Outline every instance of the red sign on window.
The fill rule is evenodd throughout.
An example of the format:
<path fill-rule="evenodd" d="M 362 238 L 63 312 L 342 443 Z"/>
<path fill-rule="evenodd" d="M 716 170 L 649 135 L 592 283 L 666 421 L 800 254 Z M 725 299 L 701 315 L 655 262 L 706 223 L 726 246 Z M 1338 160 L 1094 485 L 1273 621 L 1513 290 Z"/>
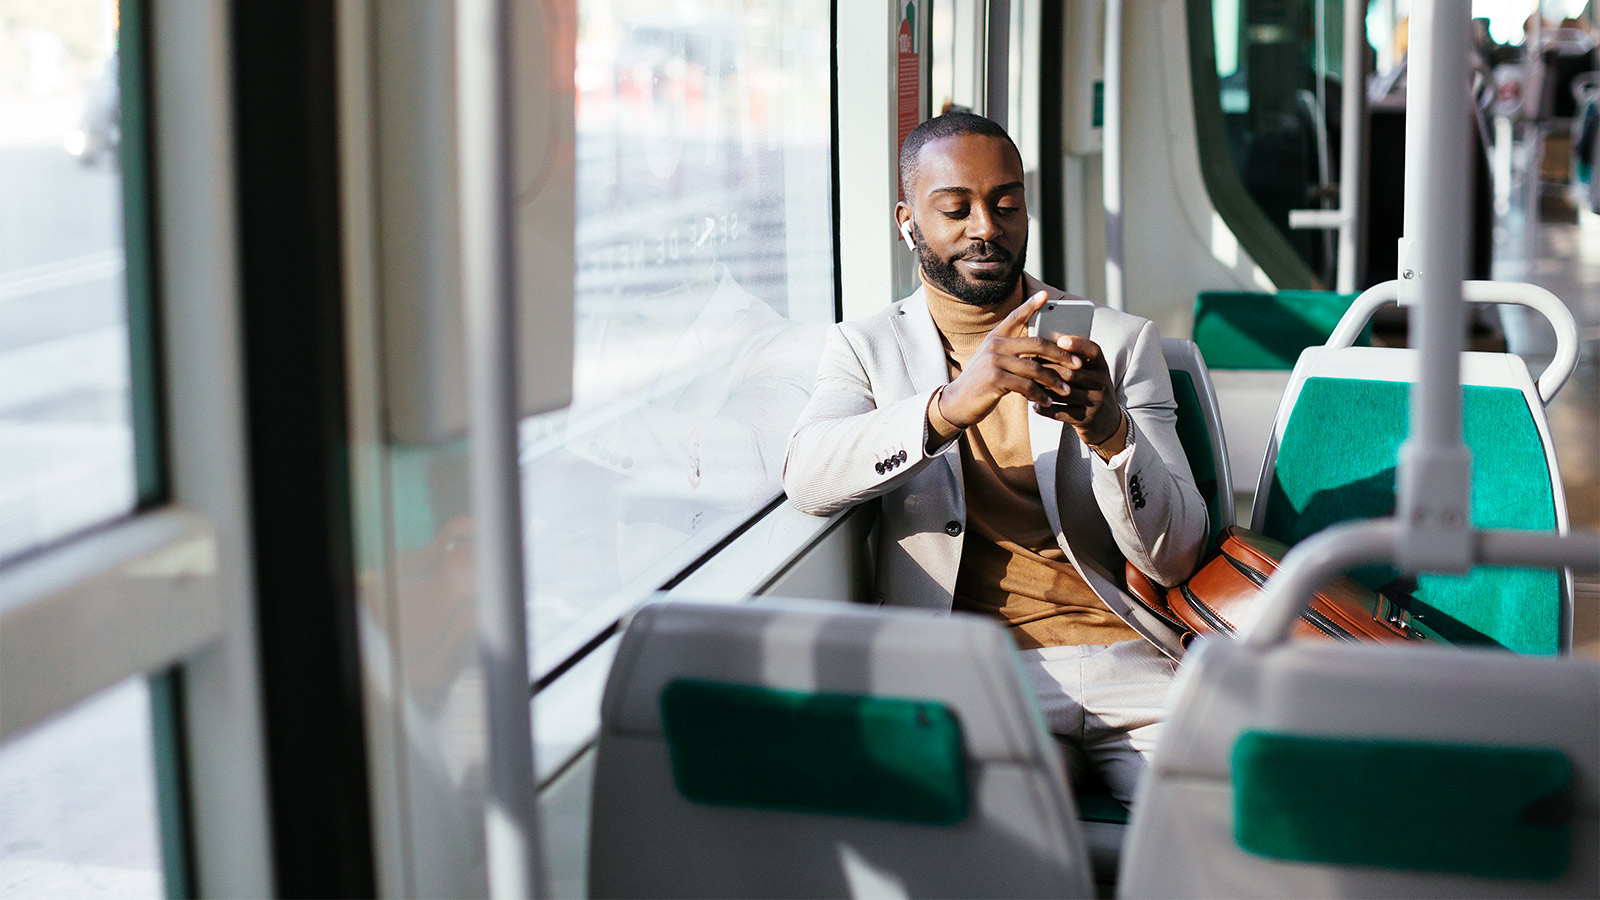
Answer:
<path fill-rule="evenodd" d="M 897 91 L 898 105 L 896 150 L 902 145 L 910 132 L 921 120 L 920 91 L 921 65 L 917 37 L 915 0 L 906 0 L 902 6 L 901 19 L 895 38 L 897 49 Z M 899 195 L 899 199 L 904 200 L 903 191 Z"/>

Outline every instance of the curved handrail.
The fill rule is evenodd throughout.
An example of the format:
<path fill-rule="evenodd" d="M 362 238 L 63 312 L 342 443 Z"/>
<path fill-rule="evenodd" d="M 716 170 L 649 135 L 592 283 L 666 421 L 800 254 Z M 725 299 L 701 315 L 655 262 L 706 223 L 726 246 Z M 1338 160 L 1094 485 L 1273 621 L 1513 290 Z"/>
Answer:
<path fill-rule="evenodd" d="M 1397 561 L 1407 541 L 1399 524 L 1393 519 L 1375 519 L 1337 525 L 1313 535 L 1291 549 L 1268 582 L 1256 618 L 1244 624 L 1239 642 L 1261 651 L 1284 643 L 1315 590 L 1330 578 L 1356 565 Z M 1581 571 L 1600 571 L 1600 532 L 1576 532 L 1565 534 L 1527 531 L 1474 529 L 1471 559 L 1474 565 L 1503 565 L 1570 568 Z"/>
<path fill-rule="evenodd" d="M 1567 307 L 1556 295 L 1541 287 L 1525 283 L 1488 281 L 1463 281 L 1463 300 L 1477 304 L 1504 303 L 1525 306 L 1540 312 L 1551 324 L 1556 334 L 1556 351 L 1551 361 L 1536 381 L 1541 399 L 1547 405 L 1570 377 L 1577 363 L 1579 342 L 1577 322 Z M 1392 280 L 1374 285 L 1359 295 L 1341 319 L 1324 346 L 1338 348 L 1351 346 L 1372 314 L 1382 305 L 1398 300 L 1400 281 Z"/>

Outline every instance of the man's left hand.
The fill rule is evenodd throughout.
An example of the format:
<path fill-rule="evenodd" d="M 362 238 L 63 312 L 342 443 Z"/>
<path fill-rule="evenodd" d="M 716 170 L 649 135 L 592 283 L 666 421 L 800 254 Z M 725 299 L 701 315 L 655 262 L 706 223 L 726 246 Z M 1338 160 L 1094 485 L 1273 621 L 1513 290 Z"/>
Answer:
<path fill-rule="evenodd" d="M 1112 447 L 1113 440 L 1123 429 L 1123 415 L 1116 400 L 1113 382 L 1099 346 L 1087 337 L 1064 335 L 1056 342 L 1071 355 L 1067 364 L 1047 364 L 1061 375 L 1067 386 L 1064 402 L 1037 408 L 1040 413 L 1072 427 L 1083 442 L 1100 451 L 1102 456 L 1108 458 L 1121 450 L 1121 446 Z"/>

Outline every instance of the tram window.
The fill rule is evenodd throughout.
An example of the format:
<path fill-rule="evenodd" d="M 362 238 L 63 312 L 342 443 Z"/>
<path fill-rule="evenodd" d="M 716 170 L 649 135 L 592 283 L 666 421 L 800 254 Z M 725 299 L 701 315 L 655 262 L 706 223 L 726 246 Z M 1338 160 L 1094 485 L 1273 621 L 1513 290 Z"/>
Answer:
<path fill-rule="evenodd" d="M 156 406 L 148 184 L 147 94 L 143 80 L 147 6 L 139 0 L 0 0 L 0 570 L 49 561 L 52 546 L 161 500 L 164 488 Z M 167 865 L 182 857 L 181 841 L 163 842 L 158 807 L 177 809 L 175 768 L 156 757 L 173 746 L 171 680 L 136 674 L 36 726 L 7 736 L 0 748 L 0 896 L 161 896 L 188 886 L 166 884 Z M 27 606 L 29 617 L 77 637 L 106 625 L 64 613 L 66 585 L 56 598 Z M 40 679 L 28 677 L 26 662 L 6 695 L 26 710 Z M 19 609 L 15 595 L 4 597 L 10 613 Z"/>
<path fill-rule="evenodd" d="M 583 0 L 578 4 L 576 154 L 576 345 L 573 404 L 565 410 L 523 421 L 521 447 L 531 601 L 531 653 L 536 676 L 567 659 L 634 601 L 659 588 L 780 494 L 780 469 L 788 430 L 809 396 L 824 332 L 835 311 L 831 194 L 830 10 L 827 4 L 761 0 L 686 0 L 666 6 L 645 0 Z"/>
<path fill-rule="evenodd" d="M 120 101 L 115 4 L 97 0 L 64 0 L 48 3 L 0 3 L 0 562 L 131 511 L 139 498 L 130 394 L 129 317 L 124 279 L 123 176 L 119 163 Z"/>
<path fill-rule="evenodd" d="M 134 677 L 89 699 L 47 723 L 0 746 L 0 896 L 165 897 L 154 770 L 150 693 L 143 677 Z"/>
<path fill-rule="evenodd" d="M 1339 94 L 1341 88 L 1343 3 L 1360 0 L 1265 2 L 1258 0 L 1201 0 L 1209 7 L 1219 95 L 1211 102 L 1220 106 L 1229 157 L 1247 194 L 1312 273 L 1331 285 L 1334 250 L 1332 232 L 1289 229 L 1289 211 L 1337 205 Z"/>
<path fill-rule="evenodd" d="M 939 114 L 955 105 L 957 92 L 955 59 L 956 55 L 955 0 L 936 0 L 931 5 L 931 41 L 929 89 L 933 109 Z"/>

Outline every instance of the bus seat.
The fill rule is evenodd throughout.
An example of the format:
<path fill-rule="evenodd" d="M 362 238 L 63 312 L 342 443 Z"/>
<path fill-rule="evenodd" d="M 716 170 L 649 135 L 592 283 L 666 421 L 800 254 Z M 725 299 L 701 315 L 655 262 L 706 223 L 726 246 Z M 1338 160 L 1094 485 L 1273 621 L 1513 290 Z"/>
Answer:
<path fill-rule="evenodd" d="M 1086 848 L 1060 760 L 1003 627 L 982 618 L 821 602 L 763 599 L 754 603 L 654 602 L 639 609 L 627 627 L 602 700 L 591 819 L 590 894 L 597 897 L 1087 896 L 1092 892 Z"/>
<path fill-rule="evenodd" d="M 1197 294 L 1194 312 L 1193 338 L 1211 373 L 1217 394 L 1222 398 L 1223 430 L 1232 438 L 1228 463 L 1232 484 L 1248 487 L 1260 469 L 1261 451 L 1271 435 L 1271 411 L 1276 408 L 1288 381 L 1288 375 L 1302 349 L 1323 344 L 1357 295 L 1307 290 L 1288 290 L 1272 293 L 1241 291 L 1204 291 Z M 1368 343 L 1371 328 L 1364 328 L 1356 343 Z"/>
<path fill-rule="evenodd" d="M 1302 350 L 1324 344 L 1358 295 L 1324 291 L 1288 290 L 1272 293 L 1240 291 L 1202 291 L 1196 297 L 1193 332 L 1194 341 L 1212 369 L 1242 369 L 1291 370 Z M 1370 325 L 1357 342 L 1358 346 L 1370 343 Z"/>
<path fill-rule="evenodd" d="M 1232 482 L 1227 463 L 1228 453 L 1218 401 L 1206 363 L 1195 341 L 1176 338 L 1162 338 L 1162 349 L 1168 367 L 1177 408 L 1177 432 L 1198 489 L 1207 507 L 1209 533 L 1214 540 L 1224 528 L 1234 524 L 1234 502 Z"/>
<path fill-rule="evenodd" d="M 1390 516 L 1395 509 L 1397 452 L 1409 429 L 1410 387 L 1417 380 L 1418 356 L 1407 348 L 1313 348 L 1303 353 L 1283 397 L 1259 477 L 1251 527 L 1289 545 L 1340 521 Z M 1470 505 L 1473 526 L 1487 528 L 1567 531 L 1567 514 L 1543 404 L 1522 360 L 1511 354 L 1463 353 L 1463 437 L 1474 458 Z M 1388 565 L 1353 570 L 1351 576 L 1408 607 L 1411 613 L 1453 643 L 1489 643 L 1523 653 L 1554 654 L 1571 648 L 1571 572 L 1482 566 L 1464 575 L 1421 575 L 1405 580 Z"/>
<path fill-rule="evenodd" d="M 1529 657 L 1481 648 L 1409 647 L 1292 642 L 1262 650 L 1244 642 L 1204 641 L 1192 649 L 1177 683 L 1174 710 L 1137 798 L 1118 893 L 1128 897 L 1600 897 L 1600 663 L 1578 657 Z"/>

